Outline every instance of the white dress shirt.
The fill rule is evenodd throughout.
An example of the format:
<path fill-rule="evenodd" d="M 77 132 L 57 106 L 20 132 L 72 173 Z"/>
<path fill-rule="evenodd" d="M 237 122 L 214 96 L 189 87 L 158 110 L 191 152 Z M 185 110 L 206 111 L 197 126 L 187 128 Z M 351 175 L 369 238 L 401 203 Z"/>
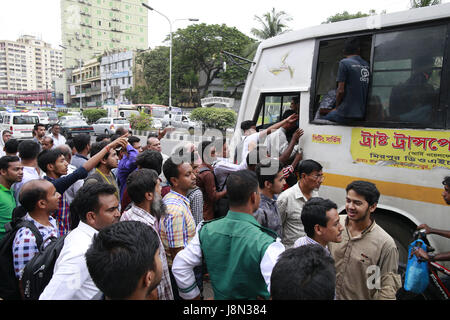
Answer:
<path fill-rule="evenodd" d="M 53 134 L 52 132 L 49 136 L 53 138 L 54 147 L 58 147 L 60 145 L 64 145 L 66 143 L 66 139 L 65 138 L 62 134 L 58 134 L 58 138 L 56 138 Z"/>
<path fill-rule="evenodd" d="M 43 179 L 46 175 L 44 171 L 40 170 L 39 174 L 37 170 L 35 167 L 34 167 L 23 166 L 23 177 L 21 181 L 13 184 L 14 193 L 16 200 L 17 206 L 19 206 L 20 205 L 19 198 L 20 191 L 23 185 L 27 182 L 32 180 Z"/>
<path fill-rule="evenodd" d="M 63 248 L 55 264 L 54 273 L 49 283 L 44 290 L 39 298 L 41 300 L 90 300 L 99 295 L 100 290 L 95 285 L 89 273 L 85 258 L 85 254 L 92 242 L 94 236 L 98 231 L 80 220 L 79 225 L 66 236 Z"/>
<path fill-rule="evenodd" d="M 190 286 L 194 283 L 196 283 L 195 275 L 193 269 L 194 267 L 202 265 L 202 252 L 199 239 L 199 231 L 203 225 L 202 221 L 198 226 L 194 237 L 185 248 L 176 254 L 172 267 L 172 272 L 179 288 L 186 288 Z M 270 293 L 270 280 L 272 271 L 278 259 L 279 255 L 285 251 L 285 248 L 278 237 L 276 241 L 268 246 L 260 264 L 260 271 L 267 285 L 268 290 Z M 193 290 L 185 293 L 180 291 L 179 292 L 180 297 L 184 299 L 192 299 L 201 294 L 197 286 Z"/>

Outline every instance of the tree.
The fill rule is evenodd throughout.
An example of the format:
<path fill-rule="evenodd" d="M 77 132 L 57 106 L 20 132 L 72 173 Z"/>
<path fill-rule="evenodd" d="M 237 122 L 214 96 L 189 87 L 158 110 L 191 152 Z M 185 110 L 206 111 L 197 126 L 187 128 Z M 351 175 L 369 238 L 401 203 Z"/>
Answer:
<path fill-rule="evenodd" d="M 410 0 L 411 4 L 411 8 L 417 8 L 441 4 L 443 2 L 440 0 Z"/>
<path fill-rule="evenodd" d="M 272 11 L 266 13 L 261 17 L 255 15 L 253 18 L 259 22 L 262 28 L 261 29 L 253 28 L 251 29 L 251 33 L 259 39 L 264 40 L 284 33 L 291 30 L 287 26 L 286 22 L 293 20 L 286 12 L 282 11 L 277 12 L 273 7 Z"/>
<path fill-rule="evenodd" d="M 175 85 L 175 89 L 181 94 L 182 90 L 186 97 L 188 91 L 191 96 L 191 101 L 198 105 L 200 104 L 200 99 L 204 97 L 207 90 L 215 79 L 220 78 L 224 81 L 225 86 L 234 87 L 246 79 L 248 73 L 235 66 L 230 66 L 225 73 L 222 68 L 223 60 L 221 50 L 226 51 L 242 56 L 243 49 L 255 40 L 250 38 L 235 28 L 226 26 L 225 24 L 217 25 L 196 24 L 191 25 L 184 29 L 177 30 L 173 35 L 173 65 Z M 202 73 L 202 78 L 198 77 Z"/>
<path fill-rule="evenodd" d="M 97 121 L 99 119 L 107 116 L 107 110 L 105 109 L 86 109 L 88 110 L 84 110 L 83 113 L 84 117 L 86 117 L 89 123 L 93 123 Z"/>
<path fill-rule="evenodd" d="M 152 117 L 144 112 L 145 111 L 140 111 L 139 115 L 133 114 L 131 114 L 130 119 L 130 124 L 133 129 L 137 130 L 146 131 L 151 129 L 152 127 Z"/>
<path fill-rule="evenodd" d="M 355 14 L 351 14 L 347 11 L 341 12 L 343 13 L 338 13 L 332 16 L 328 17 L 326 21 L 321 24 L 337 22 L 347 20 L 359 18 L 366 17 L 373 15 L 376 15 L 376 10 L 371 9 L 370 11 L 369 9 L 369 13 L 363 13 L 359 11 Z M 381 14 L 385 14 L 386 12 L 384 9 L 381 13 Z"/>
<path fill-rule="evenodd" d="M 228 128 L 232 127 L 236 124 L 237 115 L 235 111 L 231 109 L 219 108 L 210 107 L 206 108 L 197 108 L 192 111 L 190 118 L 195 121 L 202 121 L 204 128 L 212 128 L 224 131 Z"/>

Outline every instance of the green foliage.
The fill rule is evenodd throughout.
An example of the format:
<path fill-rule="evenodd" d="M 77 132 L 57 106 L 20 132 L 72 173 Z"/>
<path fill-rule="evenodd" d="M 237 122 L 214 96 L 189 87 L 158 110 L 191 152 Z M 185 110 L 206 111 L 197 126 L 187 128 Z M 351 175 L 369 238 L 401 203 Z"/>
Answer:
<path fill-rule="evenodd" d="M 282 11 L 276 11 L 275 8 L 272 8 L 272 11 L 266 13 L 261 17 L 255 15 L 255 20 L 259 22 L 262 28 L 261 29 L 253 28 L 251 29 L 251 33 L 259 39 L 264 40 L 284 33 L 290 30 L 288 28 L 286 22 L 293 20 L 286 12 Z"/>
<path fill-rule="evenodd" d="M 237 116 L 236 112 L 232 109 L 218 108 L 210 107 L 212 108 L 197 108 L 192 111 L 190 118 L 195 121 L 201 121 L 206 128 L 212 128 L 217 129 L 222 131 L 234 126 L 236 122 Z"/>
<path fill-rule="evenodd" d="M 130 124 L 132 128 L 136 130 L 147 131 L 151 129 L 152 127 L 152 117 L 144 112 L 142 111 L 138 114 L 140 115 L 132 114 L 131 113 L 130 120 Z"/>
<path fill-rule="evenodd" d="M 411 4 L 411 8 L 417 8 L 441 4 L 443 2 L 440 0 L 410 0 Z"/>
<path fill-rule="evenodd" d="M 60 117 L 62 117 L 68 115 L 68 113 L 66 112 L 62 112 L 61 111 L 57 112 L 58 119 Z"/>
<path fill-rule="evenodd" d="M 86 109 L 88 110 L 84 110 L 83 113 L 84 117 L 86 117 L 88 122 L 90 123 L 94 123 L 95 122 L 99 119 L 107 116 L 107 110 L 105 109 Z"/>
<path fill-rule="evenodd" d="M 368 13 L 363 13 L 359 11 L 355 14 L 351 14 L 347 11 L 341 12 L 343 13 L 338 13 L 332 16 L 328 17 L 326 21 L 322 23 L 331 23 L 336 22 L 353 19 L 365 17 L 367 17 L 371 15 L 376 15 L 376 11 L 372 9 L 368 11 L 370 12 Z M 382 11 L 381 14 L 385 14 L 385 11 Z"/>

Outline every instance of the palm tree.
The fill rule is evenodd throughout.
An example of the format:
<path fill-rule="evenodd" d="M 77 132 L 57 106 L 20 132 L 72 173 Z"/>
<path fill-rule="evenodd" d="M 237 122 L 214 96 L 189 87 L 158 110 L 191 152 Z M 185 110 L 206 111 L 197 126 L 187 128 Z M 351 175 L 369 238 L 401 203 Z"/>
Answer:
<path fill-rule="evenodd" d="M 282 11 L 277 12 L 273 7 L 272 11 L 264 14 L 263 17 L 255 16 L 254 18 L 262 25 L 262 29 L 252 28 L 251 33 L 259 39 L 264 40 L 278 35 L 290 31 L 285 23 L 292 20 L 292 19 L 286 12 Z"/>
<path fill-rule="evenodd" d="M 440 0 L 411 0 L 411 8 L 416 8 L 429 6 L 441 4 L 442 1 Z"/>

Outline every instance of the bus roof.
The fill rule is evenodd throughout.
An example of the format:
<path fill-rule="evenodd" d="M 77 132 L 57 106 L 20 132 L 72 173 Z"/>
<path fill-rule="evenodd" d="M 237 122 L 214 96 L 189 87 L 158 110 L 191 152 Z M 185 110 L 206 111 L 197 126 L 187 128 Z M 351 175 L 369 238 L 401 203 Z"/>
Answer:
<path fill-rule="evenodd" d="M 361 31 L 385 28 L 393 26 L 404 25 L 426 21 L 450 18 L 450 3 L 438 5 L 385 14 L 377 15 L 361 18 L 353 19 L 332 23 L 328 23 L 293 31 L 262 41 L 255 56 L 259 56 L 260 52 L 265 49 L 297 41 L 334 35 L 353 33 Z"/>

